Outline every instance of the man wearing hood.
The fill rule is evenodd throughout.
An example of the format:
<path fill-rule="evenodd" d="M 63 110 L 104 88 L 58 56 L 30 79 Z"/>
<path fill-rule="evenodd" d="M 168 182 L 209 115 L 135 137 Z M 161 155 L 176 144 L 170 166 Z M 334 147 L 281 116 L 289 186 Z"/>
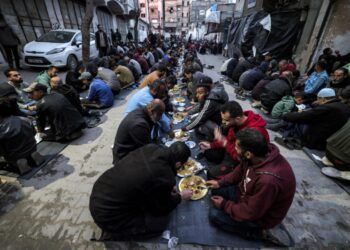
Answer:
<path fill-rule="evenodd" d="M 265 77 L 266 77 L 266 73 L 269 65 L 268 62 L 262 62 L 260 65 L 243 73 L 239 79 L 239 85 L 243 90 L 250 91 L 255 87 L 257 83 Z"/>
<path fill-rule="evenodd" d="M 191 120 L 191 122 L 183 127 L 182 128 L 183 131 L 188 131 L 192 129 L 196 128 L 196 132 L 203 137 L 208 140 L 213 138 L 214 132 L 215 127 L 221 125 L 221 119 L 219 111 L 220 110 L 220 106 L 228 101 L 228 95 L 224 89 L 222 84 L 218 84 L 214 85 L 212 79 L 206 76 L 199 81 L 201 82 L 197 85 L 196 92 L 196 96 L 198 100 L 199 104 L 195 108 L 191 110 L 188 114 L 194 114 L 198 112 L 197 116 Z"/>
<path fill-rule="evenodd" d="M 277 79 L 273 80 L 266 84 L 260 96 L 260 99 L 262 107 L 269 112 L 271 112 L 275 104 L 281 100 L 284 96 L 287 96 L 292 95 L 292 79 L 293 75 L 291 71 L 284 71 L 281 76 Z"/>
<path fill-rule="evenodd" d="M 211 178 L 219 178 L 231 171 L 239 162 L 239 157 L 237 153 L 235 145 L 236 143 L 236 134 L 240 131 L 249 128 L 253 128 L 262 134 L 267 142 L 269 142 L 269 135 L 265 127 L 267 122 L 259 115 L 251 111 L 244 111 L 238 102 L 234 101 L 231 101 L 221 106 L 220 110 L 222 122 L 222 130 L 217 127 L 214 133 L 214 142 L 204 141 L 199 143 L 200 148 L 204 151 L 204 155 L 208 161 L 218 163 L 222 162 L 223 163 L 211 167 L 208 172 L 208 176 Z"/>
<path fill-rule="evenodd" d="M 149 144 L 139 148 L 132 152 L 110 169 L 100 176 L 94 185 L 90 199 L 90 212 L 95 222 L 103 231 L 102 236 L 100 240 L 139 240 L 146 239 L 158 236 L 166 229 L 170 212 L 183 200 L 189 200 L 192 195 L 192 191 L 187 190 L 177 193 L 175 188 L 176 184 L 176 170 L 180 167 L 187 161 L 191 154 L 190 149 L 182 142 L 174 142 L 169 148 L 154 144 Z"/>
<path fill-rule="evenodd" d="M 226 175 L 219 181 L 213 180 L 208 181 L 207 185 L 212 188 L 212 195 L 211 200 L 213 204 L 209 211 L 209 219 L 213 224 L 226 231 L 255 239 L 261 239 L 270 240 L 281 245 L 287 246 L 291 243 L 286 232 L 279 230 L 279 234 L 274 234 L 274 227 L 281 223 L 285 217 L 292 203 L 296 188 L 296 180 L 292 169 L 288 162 L 280 153 L 277 147 L 273 144 L 269 144 L 264 136 L 255 129 L 250 128 L 240 131 L 237 135 L 235 144 L 241 163 L 230 173 Z"/>

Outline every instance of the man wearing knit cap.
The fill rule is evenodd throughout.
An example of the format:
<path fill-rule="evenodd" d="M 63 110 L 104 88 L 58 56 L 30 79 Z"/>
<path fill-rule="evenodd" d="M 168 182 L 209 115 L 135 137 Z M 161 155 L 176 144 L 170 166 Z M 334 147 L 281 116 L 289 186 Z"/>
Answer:
<path fill-rule="evenodd" d="M 330 88 L 322 88 L 317 95 L 317 106 L 309 110 L 302 112 L 292 112 L 283 116 L 283 119 L 288 122 L 296 124 L 296 128 L 291 131 L 288 131 L 290 136 L 301 139 L 302 145 L 314 149 L 324 150 L 326 145 L 327 138 L 340 129 L 347 121 L 350 117 L 350 107 L 347 105 L 339 101 L 336 97 L 335 91 Z"/>

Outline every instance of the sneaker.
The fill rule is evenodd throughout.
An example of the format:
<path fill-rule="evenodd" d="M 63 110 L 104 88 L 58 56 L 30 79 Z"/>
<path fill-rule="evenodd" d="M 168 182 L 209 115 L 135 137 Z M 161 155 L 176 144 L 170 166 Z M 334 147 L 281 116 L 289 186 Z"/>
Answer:
<path fill-rule="evenodd" d="M 277 225 L 277 226 L 271 229 L 263 231 L 263 239 L 276 245 L 285 247 L 289 247 L 293 245 L 293 241 L 289 235 L 285 228 L 280 225 Z"/>
<path fill-rule="evenodd" d="M 28 163 L 27 159 L 21 158 L 23 159 L 20 159 L 16 161 L 16 165 L 18 169 L 20 174 L 22 175 L 32 170 L 31 169 L 31 168 Z"/>
<path fill-rule="evenodd" d="M 254 102 L 250 105 L 254 108 L 260 108 L 261 106 L 261 102 L 260 101 L 256 101 Z"/>

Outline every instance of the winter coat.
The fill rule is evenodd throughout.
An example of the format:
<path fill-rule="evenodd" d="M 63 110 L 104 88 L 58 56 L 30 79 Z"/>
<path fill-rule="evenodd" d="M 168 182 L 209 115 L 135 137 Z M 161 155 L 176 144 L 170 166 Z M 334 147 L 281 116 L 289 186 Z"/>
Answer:
<path fill-rule="evenodd" d="M 203 124 L 207 121 L 210 120 L 214 122 L 219 125 L 221 124 L 222 120 L 221 121 L 220 109 L 221 105 L 227 102 L 228 100 L 228 95 L 224 88 L 222 84 L 216 84 L 216 87 L 213 88 L 204 102 L 200 104 L 199 111 L 200 109 L 198 116 L 197 116 L 187 125 L 183 128 L 188 131 L 195 128 Z"/>
<path fill-rule="evenodd" d="M 62 84 L 57 87 L 58 88 L 52 89 L 52 92 L 55 92 L 64 95 L 67 99 L 79 112 L 82 116 L 84 113 L 84 112 L 80 99 L 80 97 L 76 90 L 71 86 L 66 84 Z"/>
<path fill-rule="evenodd" d="M 295 112 L 289 113 L 283 116 L 283 120 L 288 122 L 307 125 L 307 129 L 302 139 L 304 145 L 312 149 L 324 150 L 326 146 L 326 139 L 337 131 L 347 122 L 350 115 L 350 106 L 349 106 L 335 99 L 330 101 L 329 102 L 315 107 L 309 110 L 301 112 Z"/>
<path fill-rule="evenodd" d="M 13 31 L 10 26 L 6 25 L 0 27 L 0 44 L 4 46 L 16 46 L 20 44 L 20 41 L 18 37 Z"/>
<path fill-rule="evenodd" d="M 253 68 L 255 66 L 247 60 L 243 58 L 240 58 L 237 65 L 234 70 L 232 74 L 232 76 L 227 75 L 232 78 L 233 81 L 238 82 L 240 77 L 243 73 L 249 69 Z"/>
<path fill-rule="evenodd" d="M 101 31 L 96 31 L 98 32 L 95 32 L 95 45 L 98 50 L 101 46 L 100 45 L 100 34 L 98 33 Z M 103 35 L 105 43 L 106 46 L 104 47 L 108 47 L 108 41 L 107 34 L 103 31 L 100 32 L 103 32 Z"/>
<path fill-rule="evenodd" d="M 112 168 L 103 173 L 94 184 L 90 198 L 90 211 L 95 222 L 99 227 L 108 232 L 122 233 L 124 229 L 128 229 L 128 222 L 132 221 L 141 217 L 142 218 L 147 214 L 151 214 L 154 216 L 161 216 L 169 214 L 181 201 L 180 194 L 172 195 L 171 193 L 176 183 L 175 175 L 176 177 L 175 163 L 169 149 L 155 144 L 149 144 L 138 149 L 132 152 Z"/>
<path fill-rule="evenodd" d="M 252 222 L 266 229 L 272 228 L 282 222 L 291 206 L 296 189 L 296 180 L 292 169 L 287 161 L 280 153 L 278 149 L 274 144 L 269 144 L 269 152 L 265 159 L 262 163 L 255 165 L 250 165 L 248 161 L 244 161 L 231 172 L 222 178 L 219 182 L 220 187 L 238 184 L 239 190 L 237 191 L 238 201 L 236 202 L 224 199 L 221 205 L 221 209 L 233 219 L 237 221 L 243 221 Z"/>
<path fill-rule="evenodd" d="M 98 75 L 102 80 L 106 82 L 111 89 L 113 91 L 117 92 L 121 89 L 120 84 L 118 78 L 114 71 L 108 68 L 100 67 L 98 69 Z"/>
<path fill-rule="evenodd" d="M 231 127 L 228 129 L 228 133 L 226 137 L 227 143 L 225 149 L 226 147 L 226 152 L 233 158 L 231 159 L 238 161 L 239 159 L 235 147 L 236 138 L 236 134 L 240 131 L 247 128 L 253 128 L 260 132 L 265 137 L 267 142 L 270 142 L 269 137 L 269 135 L 265 127 L 266 125 L 266 121 L 258 114 L 253 113 L 255 112 L 249 111 L 245 111 L 244 114 L 247 118 L 246 122 L 241 126 L 239 127 Z M 215 141 L 211 143 L 211 148 L 214 149 L 220 148 L 224 148 L 223 143 L 219 141 Z"/>
<path fill-rule="evenodd" d="M 327 139 L 327 143 L 326 147 L 327 151 L 328 151 L 337 158 L 345 162 L 345 163 L 350 164 L 350 120 L 348 120 L 348 122 L 339 130 Z"/>
<path fill-rule="evenodd" d="M 135 80 L 135 79 L 132 71 L 127 67 L 120 65 L 118 65 L 114 70 L 114 71 L 118 78 L 121 84 L 121 87 L 124 87 L 136 81 Z"/>
<path fill-rule="evenodd" d="M 284 115 L 290 112 L 291 112 L 295 105 L 295 102 L 293 97 L 291 96 L 285 96 L 277 103 L 276 103 L 271 112 L 272 119 L 273 118 L 280 118 Z"/>
<path fill-rule="evenodd" d="M 4 156 L 5 160 L 10 162 L 14 162 L 19 159 L 26 158 L 36 151 L 36 142 L 34 137 L 35 133 L 34 127 L 32 125 L 31 121 L 27 118 L 16 116 L 10 116 L 6 118 L 0 119 L 0 155 Z"/>
<path fill-rule="evenodd" d="M 257 66 L 256 68 L 248 70 L 241 75 L 239 79 L 239 86 L 245 90 L 249 91 L 253 89 L 258 82 L 265 77 L 265 75 Z"/>
<path fill-rule="evenodd" d="M 232 60 L 230 60 L 227 66 L 226 73 L 227 76 L 231 78 L 232 78 L 233 73 L 238 63 L 238 58 L 233 57 Z"/>
<path fill-rule="evenodd" d="M 113 150 L 114 164 L 118 161 L 134 150 L 143 146 L 147 144 L 151 143 L 151 132 L 154 125 L 148 113 L 147 112 L 146 108 L 141 108 L 130 112 L 122 121 L 119 126 L 116 134 L 114 144 Z"/>
<path fill-rule="evenodd" d="M 79 129 L 83 128 L 85 125 L 85 120 L 76 108 L 62 95 L 58 93 L 53 92 L 53 93 L 45 95 L 41 100 L 37 102 L 37 113 L 38 119 L 37 126 L 42 132 L 46 126 L 46 120 L 57 137 L 64 137 Z"/>
<path fill-rule="evenodd" d="M 49 91 L 51 88 L 50 81 L 51 79 L 49 75 L 48 74 L 47 70 L 43 71 L 41 71 L 37 77 L 34 82 L 38 82 L 37 83 L 45 85 L 48 89 Z"/>
<path fill-rule="evenodd" d="M 261 95 L 260 96 L 261 103 L 265 109 L 266 108 L 269 111 L 271 111 L 275 104 L 279 101 L 285 96 L 290 95 L 292 95 L 292 88 L 291 83 L 287 78 L 283 77 L 279 77 L 279 78 L 270 82 L 265 86 L 263 91 Z"/>

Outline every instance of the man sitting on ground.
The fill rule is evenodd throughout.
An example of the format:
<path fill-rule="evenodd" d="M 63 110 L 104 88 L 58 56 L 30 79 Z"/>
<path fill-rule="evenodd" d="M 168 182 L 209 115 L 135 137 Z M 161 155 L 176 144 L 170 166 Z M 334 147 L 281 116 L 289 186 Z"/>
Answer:
<path fill-rule="evenodd" d="M 141 89 L 147 86 L 152 83 L 156 80 L 162 78 L 164 76 L 165 76 L 166 71 L 166 67 L 162 64 L 161 63 L 157 70 L 154 71 L 146 76 L 143 81 L 140 85 L 139 88 Z"/>
<path fill-rule="evenodd" d="M 69 141 L 77 138 L 82 135 L 82 130 L 86 125 L 83 117 L 73 105 L 62 95 L 55 92 L 48 94 L 46 86 L 41 84 L 34 83 L 24 90 L 28 93 L 30 98 L 37 101 L 36 107 L 37 115 L 37 122 L 38 132 L 41 133 L 42 140 L 59 141 Z M 50 125 L 50 130 L 45 130 L 47 123 Z"/>
<path fill-rule="evenodd" d="M 113 152 L 113 163 L 115 164 L 124 157 L 131 152 L 138 148 L 147 144 L 151 143 L 152 139 L 151 134 L 152 129 L 156 123 L 160 120 L 165 110 L 165 105 L 160 99 L 155 99 L 145 106 L 145 107 L 139 108 L 129 113 L 122 121 L 118 128 L 114 143 Z"/>
<path fill-rule="evenodd" d="M 324 150 L 326 146 L 326 139 L 340 129 L 347 121 L 350 117 L 350 107 L 344 103 L 340 102 L 336 97 L 335 90 L 328 88 L 324 88 L 317 94 L 317 106 L 311 109 L 301 112 L 292 112 L 287 114 L 282 117 L 284 121 L 291 123 L 284 133 L 283 139 L 285 140 L 290 137 L 298 139 L 301 145 L 314 149 Z M 283 144 L 279 138 L 276 142 Z"/>
<path fill-rule="evenodd" d="M 189 200 L 192 195 L 192 191 L 187 190 L 177 193 L 175 188 L 176 184 L 176 169 L 182 166 L 188 159 L 191 153 L 188 147 L 182 142 L 176 142 L 168 148 L 153 144 L 146 145 L 132 152 L 110 169 L 100 176 L 94 185 L 90 199 L 90 212 L 95 222 L 102 230 L 102 235 L 100 240 L 141 240 L 155 237 L 159 235 L 166 229 L 169 219 L 170 212 L 183 200 Z"/>
<path fill-rule="evenodd" d="M 250 237 L 254 239 L 270 239 L 282 245 L 288 246 L 290 244 L 288 234 L 283 237 L 274 238 L 273 230 L 265 231 L 273 228 L 282 222 L 291 206 L 296 189 L 296 180 L 292 169 L 288 162 L 280 153 L 277 147 L 273 144 L 267 143 L 266 138 L 255 129 L 246 129 L 239 132 L 236 137 L 236 148 L 241 161 L 240 165 L 234 169 L 234 171 L 224 176 L 220 181 L 211 180 L 206 183 L 212 188 L 212 195 L 211 200 L 213 204 L 209 211 L 209 218 L 212 223 L 223 230 L 240 235 L 244 237 Z"/>
<path fill-rule="evenodd" d="M 199 104 L 198 112 L 199 112 L 197 116 L 191 120 L 191 122 L 183 127 L 182 128 L 183 131 L 188 131 L 192 129 L 196 128 L 196 132 L 201 136 L 208 140 L 212 140 L 214 133 L 214 129 L 221 124 L 220 110 L 220 106 L 226 102 L 227 102 L 227 92 L 211 92 L 211 87 L 213 83 L 212 79 L 207 76 L 200 80 L 200 84 L 197 85 L 196 94 Z M 191 111 L 187 114 L 193 114 L 193 111 Z"/>
<path fill-rule="evenodd" d="M 36 151 L 35 130 L 30 120 L 24 117 L 17 116 L 13 112 L 13 104 L 11 98 L 16 95 L 15 89 L 5 88 L 1 88 L 0 95 L 0 156 L 4 157 L 7 163 L 9 163 L 15 172 L 18 171 L 21 175 L 31 170 L 30 168 L 41 164 L 44 158 Z M 1 87 L 7 87 L 6 85 Z"/>
<path fill-rule="evenodd" d="M 78 110 L 81 115 L 83 115 L 85 112 L 82 106 L 80 99 L 80 97 L 76 90 L 71 85 L 63 84 L 61 79 L 57 76 L 51 78 L 50 83 L 52 91 L 53 92 L 55 92 L 64 95 L 73 106 Z"/>
<path fill-rule="evenodd" d="M 335 90 L 337 95 L 338 97 L 342 89 L 347 88 L 345 87 L 350 86 L 350 78 L 348 72 L 348 70 L 344 68 L 339 68 L 341 69 L 337 69 L 334 73 L 334 79 L 331 81 L 329 86 Z"/>
<path fill-rule="evenodd" d="M 308 94 L 311 99 L 316 99 L 316 96 L 319 91 L 326 86 L 329 80 L 329 77 L 326 70 L 327 65 L 325 61 L 321 60 L 322 61 L 317 62 L 315 67 L 315 71 L 311 74 L 307 80 L 306 79 L 304 90 L 305 93 Z"/>
<path fill-rule="evenodd" d="M 112 106 L 114 102 L 114 97 L 112 92 L 109 86 L 101 79 L 97 78 L 93 78 L 93 76 L 88 72 L 83 72 L 79 78 L 85 85 L 89 86 L 89 91 L 88 95 L 86 99 L 82 101 L 83 106 L 90 108 L 107 108 Z"/>
<path fill-rule="evenodd" d="M 98 67 L 98 74 L 97 76 L 101 78 L 104 81 L 104 83 L 105 81 L 112 91 L 113 95 L 115 95 L 119 94 L 121 86 L 117 76 L 115 73 L 115 72 L 108 68 L 104 67 Z"/>
<path fill-rule="evenodd" d="M 130 84 L 135 83 L 135 79 L 133 74 L 131 70 L 127 67 L 122 65 L 115 65 L 113 69 L 114 73 L 116 74 L 121 86 L 121 88 L 123 88 L 130 85 Z"/>
<path fill-rule="evenodd" d="M 265 127 L 266 123 L 260 115 L 250 111 L 244 111 L 238 102 L 234 101 L 231 101 L 221 106 L 222 129 L 216 127 L 214 135 L 215 137 L 213 142 L 205 141 L 199 143 L 200 148 L 204 151 L 204 155 L 208 161 L 216 163 L 223 163 L 211 167 L 208 172 L 209 178 L 219 178 L 228 173 L 239 163 L 239 157 L 235 148 L 236 138 L 236 133 L 247 128 L 253 128 L 260 132 L 265 138 L 268 143 L 269 141 L 269 135 Z"/>
<path fill-rule="evenodd" d="M 50 66 L 47 70 L 40 72 L 38 76 L 37 77 L 34 82 L 45 85 L 48 89 L 48 93 L 49 92 L 51 87 L 50 86 L 50 79 L 55 76 L 57 76 L 58 70 L 59 69 L 53 66 Z"/>

